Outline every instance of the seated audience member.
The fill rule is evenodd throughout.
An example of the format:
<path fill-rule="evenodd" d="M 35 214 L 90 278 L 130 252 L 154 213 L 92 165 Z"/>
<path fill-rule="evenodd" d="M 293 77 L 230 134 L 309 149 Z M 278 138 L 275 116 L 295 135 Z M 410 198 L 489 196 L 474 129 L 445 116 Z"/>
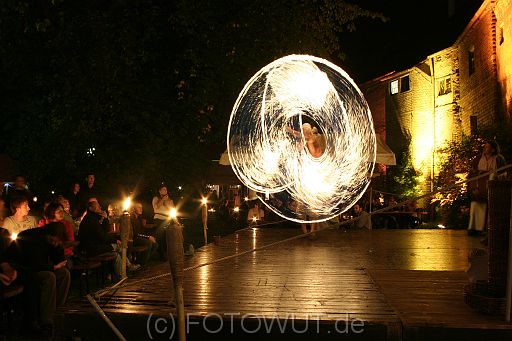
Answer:
<path fill-rule="evenodd" d="M 90 200 L 87 205 L 87 210 L 79 226 L 78 237 L 80 241 L 80 249 L 86 252 L 89 257 L 113 251 L 112 244 L 117 244 L 117 237 L 114 235 L 109 235 L 109 225 L 106 212 L 102 210 L 100 205 L 97 200 Z"/>
<path fill-rule="evenodd" d="M 39 218 L 37 226 L 40 227 L 44 226 L 45 225 L 49 222 L 49 220 L 46 215 L 46 210 L 49 205 L 53 202 L 53 198 L 49 197 L 44 200 L 40 218 Z"/>
<path fill-rule="evenodd" d="M 13 213 L 13 215 L 9 216 L 4 219 L 4 228 L 8 230 L 11 235 L 14 233 L 16 235 L 25 230 L 30 229 L 37 227 L 37 225 L 35 217 L 28 214 L 30 210 L 28 199 L 24 197 L 16 197 L 11 199 L 11 210 Z"/>
<path fill-rule="evenodd" d="M 106 212 L 102 210 L 100 205 L 96 198 L 91 198 L 87 205 L 87 211 L 80 224 L 78 234 L 78 238 L 80 242 L 80 250 L 85 251 L 88 257 L 93 257 L 99 255 L 112 253 L 116 255 L 115 265 L 115 271 L 117 276 L 121 275 L 122 260 L 120 254 L 121 248 L 119 247 L 120 243 L 115 235 L 109 233 L 109 224 Z M 137 270 L 141 266 L 132 265 L 127 259 L 127 269 L 131 271 Z"/>
<path fill-rule="evenodd" d="M 72 258 L 74 254 L 74 241 L 75 241 L 73 228 L 72 224 L 64 219 L 64 210 L 61 204 L 56 202 L 53 202 L 48 205 L 45 211 L 45 215 L 48 223 L 55 222 L 61 222 L 64 226 L 63 244 L 64 252 L 67 262 L 67 268 L 72 271 Z"/>
<path fill-rule="evenodd" d="M 398 204 L 398 203 L 393 195 L 388 199 L 386 207 L 390 207 L 395 206 L 392 208 L 387 211 L 389 212 L 397 212 L 402 210 L 402 207 L 400 206 L 396 206 Z"/>
<path fill-rule="evenodd" d="M 155 238 L 152 236 L 148 235 L 145 227 L 146 223 L 146 220 L 143 215 L 143 208 L 141 203 L 135 202 L 132 206 L 131 214 L 130 217 L 132 230 L 130 234 L 130 240 L 128 248 L 130 254 L 133 246 L 146 246 L 147 250 L 143 253 L 139 263 L 143 265 L 147 264 L 150 258 L 153 251 L 157 250 L 158 245 Z"/>
<path fill-rule="evenodd" d="M 78 226 L 76 223 L 73 219 L 71 212 L 71 207 L 69 202 L 68 199 L 61 195 L 60 194 L 57 198 L 57 202 L 63 207 L 64 211 L 63 215 L 63 219 L 71 224 L 73 231 L 75 235 L 78 233 Z"/>
<path fill-rule="evenodd" d="M 54 315 L 57 307 L 64 305 L 68 295 L 70 283 L 70 273 L 66 266 L 62 241 L 65 227 L 62 223 L 52 222 L 40 228 L 25 230 L 20 233 L 15 243 L 11 243 L 13 260 L 22 278 L 21 282 L 24 286 L 24 293 L 26 301 L 25 310 L 25 319 L 28 328 L 40 334 L 40 336 L 51 337 L 53 333 Z"/>
<path fill-rule="evenodd" d="M 352 223 L 352 227 L 355 228 L 362 228 L 371 229 L 371 218 L 370 214 L 363 209 L 362 204 L 356 203 L 353 207 L 354 217 L 356 220 Z"/>
<path fill-rule="evenodd" d="M 1 197 L 0 198 L 0 227 L 3 227 L 5 218 L 10 215 L 9 210 L 6 206 L 5 204 L 5 200 Z"/>
<path fill-rule="evenodd" d="M 11 285 L 17 278 L 17 272 L 14 268 L 9 262 L 10 260 L 7 254 L 7 252 L 11 243 L 10 233 L 5 229 L 0 227 L 0 293 L 4 287 Z"/>
<path fill-rule="evenodd" d="M 420 220 L 421 216 L 420 212 L 421 210 L 418 205 L 416 200 L 413 200 L 406 203 L 404 208 L 407 213 L 403 218 L 403 222 L 404 226 L 409 228 L 416 227 L 420 224 L 421 218 Z"/>
<path fill-rule="evenodd" d="M 251 224 L 256 224 L 264 220 L 265 216 L 265 212 L 261 207 L 260 209 L 260 204 L 257 200 L 251 209 L 249 209 L 247 216 L 247 221 Z"/>

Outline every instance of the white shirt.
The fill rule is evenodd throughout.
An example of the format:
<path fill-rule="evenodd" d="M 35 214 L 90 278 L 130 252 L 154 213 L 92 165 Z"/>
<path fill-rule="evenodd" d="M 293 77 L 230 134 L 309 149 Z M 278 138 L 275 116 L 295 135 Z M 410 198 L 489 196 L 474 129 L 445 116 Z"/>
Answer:
<path fill-rule="evenodd" d="M 24 220 L 20 222 L 14 219 L 14 216 L 10 216 L 5 218 L 3 227 L 8 230 L 10 234 L 14 233 L 18 234 L 23 231 L 29 229 L 37 227 L 37 225 L 36 220 L 34 216 L 27 215 Z"/>
<path fill-rule="evenodd" d="M 159 207 L 157 204 L 161 199 L 160 197 L 156 196 L 152 199 L 152 204 L 154 212 L 154 219 L 158 219 L 163 220 L 169 219 L 170 210 L 174 207 L 173 201 L 169 199 L 164 200 Z"/>

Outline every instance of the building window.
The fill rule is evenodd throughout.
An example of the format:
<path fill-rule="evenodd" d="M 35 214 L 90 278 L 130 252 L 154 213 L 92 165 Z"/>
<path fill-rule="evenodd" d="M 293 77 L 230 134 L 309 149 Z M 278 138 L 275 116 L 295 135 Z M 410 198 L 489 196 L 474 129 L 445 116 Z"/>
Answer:
<path fill-rule="evenodd" d="M 391 95 L 393 95 L 398 93 L 398 80 L 393 80 L 392 82 L 391 80 L 390 87 L 390 91 Z"/>
<path fill-rule="evenodd" d="M 409 90 L 410 88 L 409 76 L 406 76 L 401 78 L 401 92 L 404 92 Z"/>
<path fill-rule="evenodd" d="M 470 118 L 470 134 L 473 135 L 477 135 L 477 116 L 473 115 L 471 115 Z"/>
<path fill-rule="evenodd" d="M 397 94 L 399 92 L 399 88 L 402 93 L 407 91 L 410 90 L 410 82 L 409 77 L 408 75 L 398 79 L 396 79 L 390 82 L 390 91 L 391 95 Z"/>
<path fill-rule="evenodd" d="M 438 96 L 441 96 L 446 94 L 451 93 L 451 78 L 449 77 L 445 77 L 447 78 L 441 79 L 438 83 Z"/>
<path fill-rule="evenodd" d="M 469 66 L 468 67 L 469 71 L 469 75 L 472 75 L 475 71 L 475 58 L 474 47 L 471 47 L 468 51 L 468 62 Z"/>

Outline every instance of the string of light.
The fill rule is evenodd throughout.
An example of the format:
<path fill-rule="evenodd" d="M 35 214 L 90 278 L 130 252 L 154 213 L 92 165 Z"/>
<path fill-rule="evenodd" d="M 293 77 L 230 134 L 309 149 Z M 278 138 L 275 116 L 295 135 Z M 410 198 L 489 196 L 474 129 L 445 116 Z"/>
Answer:
<path fill-rule="evenodd" d="M 349 209 L 363 194 L 369 183 L 375 160 L 376 144 L 372 118 L 368 105 L 355 83 L 341 68 L 326 60 L 306 55 L 291 55 L 275 61 L 264 67 L 251 78 L 241 92 L 232 111 L 227 135 L 228 153 L 234 172 L 247 187 L 259 193 L 260 199 L 277 214 L 287 219 L 299 222 L 327 220 Z M 305 136 L 303 123 L 309 123 L 318 128 L 318 133 L 313 135 L 324 152 L 319 156 L 313 158 Z"/>

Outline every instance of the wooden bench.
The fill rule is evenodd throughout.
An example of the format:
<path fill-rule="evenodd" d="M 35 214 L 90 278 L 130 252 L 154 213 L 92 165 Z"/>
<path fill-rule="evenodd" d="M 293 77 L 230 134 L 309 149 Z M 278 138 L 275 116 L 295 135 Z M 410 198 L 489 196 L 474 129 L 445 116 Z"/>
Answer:
<path fill-rule="evenodd" d="M 14 284 L 6 286 L 0 283 L 0 315 L 1 313 L 0 322 L 0 331 L 4 329 L 8 328 L 14 324 L 12 320 L 14 308 L 16 304 L 16 299 L 22 294 L 24 290 L 24 286 L 21 284 Z M 0 340 L 3 334 L 0 333 Z"/>
<path fill-rule="evenodd" d="M 148 249 L 148 247 L 144 245 L 136 245 L 138 246 L 134 246 L 130 249 L 132 256 L 134 264 L 135 263 L 137 263 L 137 259 L 142 253 L 147 251 Z"/>
<path fill-rule="evenodd" d="M 97 279 L 98 282 L 99 273 L 98 273 L 102 265 L 101 261 L 94 260 L 90 260 L 86 258 L 84 259 L 79 259 L 74 265 L 72 271 L 79 272 L 79 290 L 80 296 L 83 296 L 83 283 L 85 280 L 86 290 L 86 294 L 90 292 L 89 289 L 90 288 L 89 283 L 89 274 L 96 269 Z"/>

